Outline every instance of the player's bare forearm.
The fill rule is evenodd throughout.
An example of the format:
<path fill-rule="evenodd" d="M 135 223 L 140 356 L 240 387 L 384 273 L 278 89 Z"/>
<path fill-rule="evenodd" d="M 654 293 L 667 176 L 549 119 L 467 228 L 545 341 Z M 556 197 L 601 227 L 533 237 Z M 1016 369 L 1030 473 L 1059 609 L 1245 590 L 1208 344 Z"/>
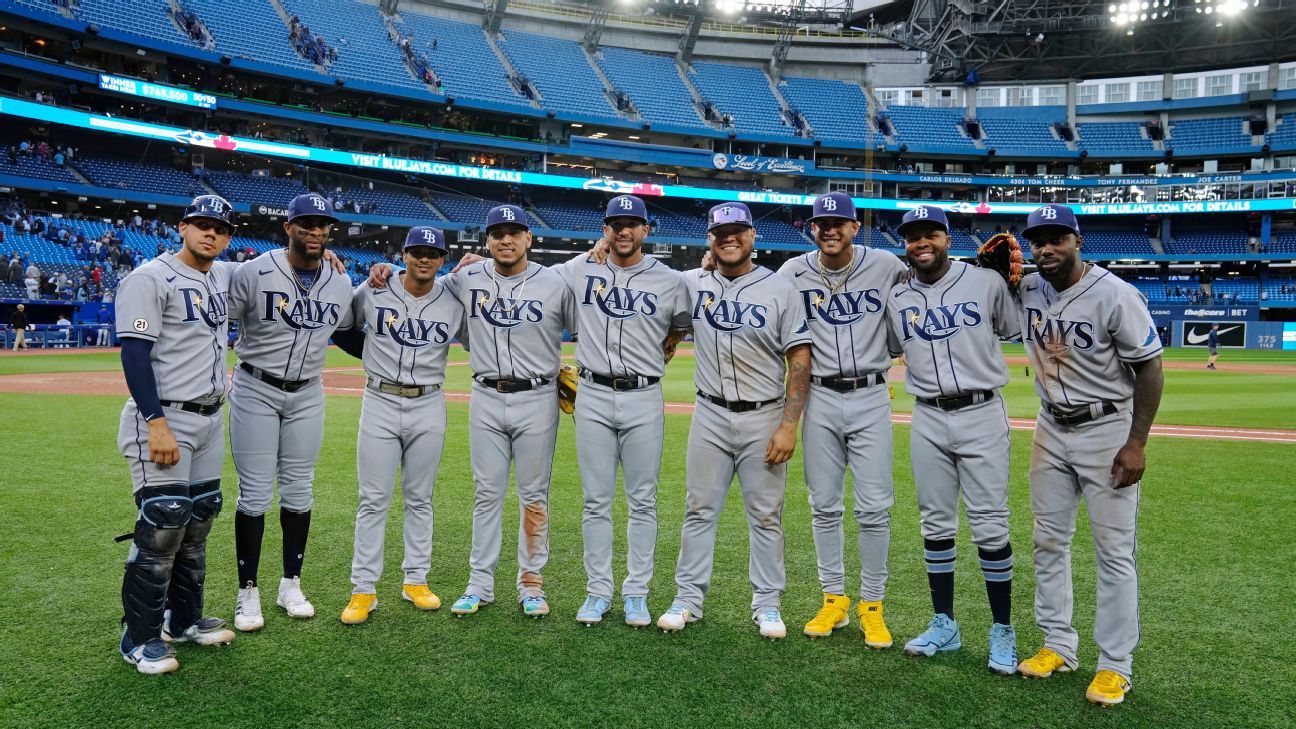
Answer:
<path fill-rule="evenodd" d="M 663 343 L 663 350 L 664 362 L 668 363 L 672 360 L 676 353 L 678 344 L 682 341 L 687 332 L 684 330 L 671 329 Z"/>
<path fill-rule="evenodd" d="M 1161 400 L 1164 383 L 1162 360 L 1160 356 L 1134 365 L 1135 373 L 1133 408 L 1133 413 L 1129 439 L 1142 443 L 1146 442 Z"/>
<path fill-rule="evenodd" d="M 1140 481 L 1145 470 L 1145 447 L 1150 428 L 1158 410 L 1163 388 L 1163 375 L 1161 357 L 1149 361 L 1135 364 L 1134 405 L 1130 432 L 1126 442 L 1116 454 L 1112 467 L 1112 486 L 1118 489 L 1133 485 Z"/>
<path fill-rule="evenodd" d="M 795 347 L 787 353 L 788 373 L 785 389 L 785 400 L 783 424 L 795 428 L 802 416 L 808 394 L 811 376 L 811 348 L 808 343 Z"/>

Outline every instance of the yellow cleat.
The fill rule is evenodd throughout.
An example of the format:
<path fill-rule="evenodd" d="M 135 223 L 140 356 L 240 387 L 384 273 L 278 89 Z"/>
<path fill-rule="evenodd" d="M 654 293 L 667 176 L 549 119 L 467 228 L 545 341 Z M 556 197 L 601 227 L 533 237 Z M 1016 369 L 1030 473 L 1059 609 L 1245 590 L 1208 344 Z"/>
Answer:
<path fill-rule="evenodd" d="M 1067 664 L 1060 654 L 1048 648 L 1041 648 L 1036 655 L 1019 663 L 1018 670 L 1023 676 L 1039 679 L 1047 678 L 1055 672 L 1063 673 L 1072 671 L 1073 667 Z"/>
<path fill-rule="evenodd" d="M 893 638 L 884 621 L 882 601 L 866 602 L 862 601 L 857 604 L 857 611 L 860 622 L 860 626 L 867 646 L 876 649 L 884 649 L 893 646 Z"/>
<path fill-rule="evenodd" d="M 429 611 L 437 610 L 441 605 L 441 601 L 439 597 L 430 590 L 426 584 L 413 585 L 408 583 L 403 585 L 402 593 L 404 599 L 411 602 L 420 610 Z"/>
<path fill-rule="evenodd" d="M 351 625 L 363 623 L 367 621 L 371 612 L 377 607 L 377 599 L 375 594 L 353 594 L 350 601 L 341 615 L 341 621 L 345 624 Z"/>
<path fill-rule="evenodd" d="M 1086 697 L 1089 702 L 1105 707 L 1113 706 L 1123 702 L 1125 695 L 1131 690 L 1131 684 L 1128 679 L 1111 670 L 1099 670 L 1088 687 Z"/>
<path fill-rule="evenodd" d="M 812 620 L 805 625 L 803 632 L 807 637 L 827 637 L 836 629 L 846 626 L 849 622 L 848 613 L 850 601 L 846 596 L 824 593 L 824 599 L 823 606 Z"/>

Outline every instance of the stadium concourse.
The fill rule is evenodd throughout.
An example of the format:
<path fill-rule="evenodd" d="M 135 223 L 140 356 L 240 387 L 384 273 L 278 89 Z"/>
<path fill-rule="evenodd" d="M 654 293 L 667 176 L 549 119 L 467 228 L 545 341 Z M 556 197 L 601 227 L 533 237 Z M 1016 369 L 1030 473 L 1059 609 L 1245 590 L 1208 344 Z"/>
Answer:
<path fill-rule="evenodd" d="M 11 456 L 0 493 L 5 615 L 0 725 L 265 725 L 981 726 L 1287 726 L 1295 699 L 1288 634 L 1296 606 L 1273 596 L 1291 571 L 1274 539 L 1291 510 L 1296 356 L 1296 0 L 1082 1 L 967 3 L 938 0 L 245 0 L 0 0 L 0 400 Z M 748 243 L 754 265 L 786 272 L 743 291 L 811 318 L 779 347 L 725 330 L 734 372 L 751 372 L 770 393 L 726 401 L 724 368 L 675 328 L 690 317 L 670 284 L 704 260 Z M 597 320 L 670 332 L 664 368 L 653 336 L 584 339 L 590 304 L 466 352 L 447 323 L 463 310 L 515 317 L 524 294 L 562 309 L 587 252 L 611 234 L 626 246 L 642 225 L 655 308 Z M 1017 299 L 968 261 L 1002 232 L 1021 240 L 1028 275 L 1038 269 L 1026 217 L 1038 211 L 1036 247 L 1064 251 L 1073 239 L 1105 299 L 1049 301 L 1030 314 L 1074 334 L 1088 377 L 1048 373 L 1073 351 L 1018 335 Z M 207 337 L 157 331 L 143 286 L 180 291 L 160 268 L 188 261 L 195 230 L 218 238 L 233 230 L 222 262 L 267 261 L 255 277 L 222 264 L 201 280 L 242 294 L 244 333 L 230 316 L 227 352 Z M 360 302 L 383 316 L 329 341 L 310 332 L 344 323 L 345 284 L 304 265 L 325 244 L 354 288 L 385 264 L 404 268 L 403 315 L 431 291 L 447 322 L 418 320 L 446 354 L 412 358 L 393 335 L 396 376 L 375 376 L 375 356 L 357 360 L 357 341 L 401 320 L 397 305 L 367 291 Z M 881 346 L 895 274 L 922 297 L 926 243 L 945 235 L 969 300 L 935 305 L 970 317 L 906 359 Z M 496 311 L 454 281 L 510 269 L 522 225 L 535 236 L 526 258 L 546 268 Z M 587 483 L 630 432 L 663 453 L 647 509 L 645 459 L 631 459 L 625 502 Z M 588 365 L 591 349 L 624 367 L 578 377 L 591 401 L 551 420 L 544 362 Z M 724 459 L 698 458 L 698 445 L 764 454 L 770 468 L 743 470 L 728 507 L 698 481 Z M 196 432 L 227 459 L 190 458 L 193 479 L 174 485 L 142 454 L 170 452 L 152 402 L 183 452 Z M 787 466 L 775 464 L 798 384 L 813 380 L 843 422 L 809 406 Z M 193 289 L 162 303 L 223 337 L 225 292 Z M 1080 472 L 1114 483 L 1147 465 L 1142 484 L 1076 497 L 1058 484 Z M 825 306 L 849 335 L 814 341 L 819 369 L 795 358 Z M 517 496 L 484 475 L 487 443 L 516 460 Z M 310 324 L 286 302 L 329 281 L 334 290 Z M 439 469 L 410 468 L 412 453 L 415 436 L 445 443 Z M 402 512 L 381 524 L 402 457 Z M 1136 424 L 1157 391 L 1165 394 L 1143 445 Z M 714 320 L 714 292 L 699 291 L 691 321 Z M 851 461 L 849 485 L 824 487 L 833 460 Z M 996 454 L 949 455 L 975 437 L 995 441 Z M 719 502 L 710 567 L 705 497 Z M 856 214 L 855 250 L 830 232 L 852 228 L 840 205 Z M 932 435 L 990 402 L 994 415 Z M 1102 310 L 1109 326 L 1088 330 L 1070 319 Z M 747 438 L 766 418 L 778 426 L 768 445 Z M 517 605 L 512 583 L 514 503 L 518 511 Z M 486 532 L 504 502 L 503 547 Z M 933 475 L 936 462 L 959 464 L 952 485 Z M 627 364 L 642 349 L 660 377 Z M 1053 385 L 1083 404 L 1057 410 Z M 821 293 L 795 283 L 797 270 L 825 284 Z M 836 245 L 850 274 L 824 267 Z M 704 392 L 712 364 L 722 396 Z M 940 394 L 919 391 L 934 370 Z M 110 541 L 135 522 L 129 545 Z M 399 416 L 402 432 L 373 426 Z"/>

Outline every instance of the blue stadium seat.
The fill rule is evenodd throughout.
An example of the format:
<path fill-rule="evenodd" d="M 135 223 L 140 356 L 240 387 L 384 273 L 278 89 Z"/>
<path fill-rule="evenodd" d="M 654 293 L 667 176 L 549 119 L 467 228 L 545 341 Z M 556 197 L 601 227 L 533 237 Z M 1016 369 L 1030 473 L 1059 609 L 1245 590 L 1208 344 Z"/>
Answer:
<path fill-rule="evenodd" d="M 1247 253 L 1247 236 L 1242 231 L 1219 231 L 1187 230 L 1173 233 L 1170 241 L 1164 241 L 1164 247 L 1167 253 L 1176 254 L 1186 254 Z"/>
<path fill-rule="evenodd" d="M 698 114 L 692 96 L 679 76 L 673 56 L 612 47 L 602 47 L 596 60 L 613 85 L 628 95 L 634 103 L 645 122 L 705 128 L 705 123 Z"/>
<path fill-rule="evenodd" d="M 297 179 L 247 175 L 232 172 L 210 171 L 207 175 L 207 181 L 217 192 L 232 202 L 245 202 L 284 206 L 295 197 L 309 191 Z"/>
<path fill-rule="evenodd" d="M 489 46 L 481 26 L 425 14 L 407 3 L 401 9 L 402 23 L 396 24 L 401 31 L 412 36 L 412 46 L 426 56 L 442 81 L 446 96 L 469 98 L 526 107 L 529 103 L 512 87 L 505 69 Z M 431 43 L 435 38 L 437 49 L 432 51 Z"/>
<path fill-rule="evenodd" d="M 16 164 L 10 164 L 11 149 L 18 145 L 11 145 L 0 148 L 0 174 L 12 175 L 38 179 L 72 183 L 79 182 L 74 175 L 67 170 L 54 164 L 50 159 L 38 157 L 34 154 L 30 155 L 15 154 Z"/>
<path fill-rule="evenodd" d="M 794 136 L 794 129 L 783 121 L 781 109 L 770 88 L 768 78 L 762 69 L 721 63 L 697 61 L 693 63 L 694 72 L 690 73 L 690 79 L 704 98 L 713 103 L 721 113 L 729 113 L 735 130 L 759 134 L 785 136 Z"/>
<path fill-rule="evenodd" d="M 1037 107 L 989 107 L 978 109 L 977 118 L 983 130 L 986 146 L 995 149 L 999 155 L 1037 155 L 1042 153 L 1069 152 L 1067 143 L 1053 133 L 1054 125 L 1066 122 L 1066 108 L 1059 106 L 1041 106 Z"/>
<path fill-rule="evenodd" d="M 98 25 L 168 42 L 191 46 L 195 44 L 186 34 L 182 33 L 171 17 L 169 5 L 163 0 L 155 0 L 151 2 L 122 2 L 118 0 L 79 0 L 79 5 L 75 12 L 81 19 Z"/>
<path fill-rule="evenodd" d="M 297 54 L 289 39 L 289 29 L 284 21 L 266 0 L 246 0 L 242 2 L 229 2 L 225 0 L 186 0 L 186 6 L 201 19 L 210 31 L 216 42 L 216 50 L 233 57 L 305 71 L 315 71 L 315 66 Z M 122 12 L 134 12 L 128 7 L 121 7 Z"/>
<path fill-rule="evenodd" d="M 592 69 L 580 44 L 574 41 L 537 35 L 515 30 L 506 30 L 500 34 L 498 43 L 515 68 L 532 82 L 543 97 L 541 104 L 547 109 L 596 116 L 615 117 L 619 116 L 605 94 L 602 82 Z"/>
<path fill-rule="evenodd" d="M 203 191 L 200 185 L 190 174 L 171 167 L 153 163 L 82 154 L 72 164 L 89 180 L 100 187 L 135 190 L 169 195 L 192 196 Z"/>
<path fill-rule="evenodd" d="M 949 109 L 898 105 L 888 107 L 886 114 L 895 128 L 897 143 L 905 144 L 911 149 L 928 149 L 937 148 L 966 153 L 976 151 L 975 142 L 962 130 L 963 112 Z"/>
<path fill-rule="evenodd" d="M 814 131 L 814 137 L 828 141 L 840 141 L 871 145 L 876 144 L 879 138 L 869 122 L 870 116 L 868 98 L 859 85 L 836 80 L 786 77 L 780 83 L 780 90 L 791 106 L 800 111 L 806 117 Z"/>
<path fill-rule="evenodd" d="M 405 63 L 401 49 L 388 36 L 386 28 L 378 8 L 374 5 L 345 0 L 283 0 L 283 5 L 290 14 L 294 14 L 315 33 L 322 35 L 337 51 L 337 59 L 330 66 L 330 72 L 345 78 L 410 89 L 427 90 L 427 86 L 414 78 Z"/>
<path fill-rule="evenodd" d="M 1149 255 L 1154 253 L 1145 233 L 1133 231 L 1086 230 L 1084 232 L 1084 250 L 1096 254 L 1116 254 Z"/>
<path fill-rule="evenodd" d="M 1147 154 L 1156 152 L 1153 142 L 1144 136 L 1141 122 L 1078 122 L 1076 126 L 1077 136 L 1077 146 L 1095 156 L 1118 156 L 1126 154 Z"/>
<path fill-rule="evenodd" d="M 1280 115 L 1276 127 L 1267 134 L 1267 142 L 1274 149 L 1283 149 L 1288 150 L 1296 148 L 1296 113 L 1288 113 Z"/>
<path fill-rule="evenodd" d="M 1252 144 L 1252 137 L 1245 128 L 1246 120 L 1241 117 L 1215 118 L 1171 121 L 1167 146 L 1174 149 L 1177 154 L 1206 154 L 1251 151 L 1259 147 Z"/>

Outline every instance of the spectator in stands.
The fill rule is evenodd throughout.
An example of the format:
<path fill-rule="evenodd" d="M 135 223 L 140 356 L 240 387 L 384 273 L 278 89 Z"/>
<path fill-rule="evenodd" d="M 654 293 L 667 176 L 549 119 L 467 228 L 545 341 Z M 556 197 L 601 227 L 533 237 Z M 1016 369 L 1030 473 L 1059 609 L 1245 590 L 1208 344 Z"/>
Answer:
<path fill-rule="evenodd" d="M 32 155 L 33 149 L 32 143 L 28 140 L 22 140 L 18 146 L 18 150 L 19 154 L 29 157 Z"/>
<path fill-rule="evenodd" d="M 1208 267 L 1203 267 L 1198 270 L 1198 278 L 1200 291 L 1207 297 L 1212 297 L 1212 283 L 1213 277 Z"/>
<path fill-rule="evenodd" d="M 65 166 L 65 157 L 63 151 L 56 151 L 54 155 L 54 162 L 56 166 L 61 167 Z"/>
<path fill-rule="evenodd" d="M 23 278 L 23 270 L 21 262 L 16 251 L 14 251 L 9 262 L 6 281 L 11 284 L 17 285 L 21 283 Z"/>
<path fill-rule="evenodd" d="M 20 349 L 28 349 L 25 336 L 28 323 L 27 317 L 25 313 L 25 305 L 18 304 L 10 322 L 11 327 L 15 333 L 15 339 L 13 347 L 13 351 L 17 352 Z"/>
<path fill-rule="evenodd" d="M 127 275 L 134 267 L 134 258 L 129 248 L 123 248 L 120 253 L 117 259 L 117 267 L 119 277 Z"/>

